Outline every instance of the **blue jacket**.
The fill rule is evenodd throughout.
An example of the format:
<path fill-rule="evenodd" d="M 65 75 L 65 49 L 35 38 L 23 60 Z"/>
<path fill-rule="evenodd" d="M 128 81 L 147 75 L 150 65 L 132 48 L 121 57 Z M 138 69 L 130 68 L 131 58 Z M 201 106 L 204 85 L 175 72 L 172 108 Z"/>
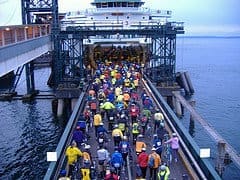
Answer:
<path fill-rule="evenodd" d="M 73 140 L 77 142 L 77 144 L 82 143 L 84 141 L 85 137 L 85 136 L 81 130 L 75 130 L 73 133 Z"/>
<path fill-rule="evenodd" d="M 123 164 L 123 160 L 122 155 L 120 152 L 116 152 L 116 151 L 112 154 L 111 161 L 111 165 L 115 166 L 114 165 L 115 163 L 119 163 L 121 166 Z"/>

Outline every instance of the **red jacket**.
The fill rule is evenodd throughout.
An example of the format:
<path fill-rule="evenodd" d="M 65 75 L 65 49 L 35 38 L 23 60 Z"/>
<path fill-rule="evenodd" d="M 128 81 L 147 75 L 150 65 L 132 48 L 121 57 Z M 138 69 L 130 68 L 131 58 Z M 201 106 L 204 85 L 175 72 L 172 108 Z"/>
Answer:
<path fill-rule="evenodd" d="M 107 174 L 104 179 L 105 180 L 110 180 L 110 178 L 113 178 L 114 180 L 118 180 L 118 176 L 115 174 L 110 174 L 112 173 L 108 174 Z"/>
<path fill-rule="evenodd" d="M 133 116 L 138 116 L 139 114 L 139 108 L 137 106 L 134 106 L 130 107 L 130 115 Z"/>
<path fill-rule="evenodd" d="M 140 167 L 147 167 L 148 165 L 148 154 L 145 152 L 141 152 L 138 157 L 137 159 L 137 163 L 138 163 Z"/>

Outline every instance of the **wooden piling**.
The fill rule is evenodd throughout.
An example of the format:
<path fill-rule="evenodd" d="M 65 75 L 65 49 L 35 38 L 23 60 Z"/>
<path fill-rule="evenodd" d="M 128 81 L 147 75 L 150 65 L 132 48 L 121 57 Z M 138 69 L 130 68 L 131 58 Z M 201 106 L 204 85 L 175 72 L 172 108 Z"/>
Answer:
<path fill-rule="evenodd" d="M 235 162 L 238 167 L 240 167 L 240 157 L 234 148 L 228 143 L 224 139 L 214 128 L 199 115 L 196 111 L 196 110 L 191 107 L 191 106 L 179 93 L 173 92 L 173 95 L 182 103 L 184 107 L 188 109 L 189 111 L 193 116 L 194 120 L 197 120 L 202 126 L 210 136 L 211 137 L 217 142 L 220 142 L 218 141 L 223 140 L 226 144 L 226 152 L 230 155 L 231 159 Z"/>
<path fill-rule="evenodd" d="M 222 140 L 218 142 L 218 155 L 215 169 L 216 169 L 219 175 L 222 176 L 224 169 L 224 159 L 226 151 L 226 143 Z"/>

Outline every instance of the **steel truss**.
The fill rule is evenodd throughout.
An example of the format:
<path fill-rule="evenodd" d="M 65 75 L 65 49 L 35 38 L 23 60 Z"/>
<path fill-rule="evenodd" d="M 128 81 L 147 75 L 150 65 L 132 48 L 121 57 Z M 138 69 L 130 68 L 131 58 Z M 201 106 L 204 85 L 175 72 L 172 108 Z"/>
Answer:
<path fill-rule="evenodd" d="M 175 80 L 175 75 L 176 55 L 176 35 L 164 35 L 166 36 L 156 37 L 152 37 L 151 50 L 152 54 L 149 60 L 149 65 L 147 68 L 148 75 L 153 81 L 157 83 L 166 82 L 174 82 Z"/>
<path fill-rule="evenodd" d="M 54 86 L 56 87 L 60 84 L 68 82 L 72 83 L 79 82 L 80 79 L 83 78 L 84 67 L 83 63 L 84 51 L 83 39 L 91 39 L 91 37 L 107 37 L 113 35 L 125 36 L 130 37 L 138 37 L 142 38 L 151 39 L 151 43 L 148 47 L 147 52 L 149 59 L 149 61 L 146 68 L 149 76 L 154 82 L 173 82 L 175 79 L 176 50 L 176 34 L 180 34 L 184 33 L 183 28 L 176 27 L 169 23 L 165 25 L 151 26 L 144 27 L 140 26 L 136 29 L 114 29 L 114 27 L 111 29 L 107 29 L 92 27 L 69 27 L 64 31 L 60 31 L 56 39 L 55 54 L 53 78 L 54 82 Z"/>

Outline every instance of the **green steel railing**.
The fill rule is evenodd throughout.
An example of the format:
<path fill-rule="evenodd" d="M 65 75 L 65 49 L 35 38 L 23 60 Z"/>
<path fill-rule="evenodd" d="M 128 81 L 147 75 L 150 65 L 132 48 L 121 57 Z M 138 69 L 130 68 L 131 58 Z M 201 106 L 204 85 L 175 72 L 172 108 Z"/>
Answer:
<path fill-rule="evenodd" d="M 70 142 L 72 138 L 72 133 L 77 121 L 76 122 L 76 118 L 77 120 L 83 107 L 83 103 L 85 102 L 84 97 L 84 93 L 81 93 L 73 111 L 65 129 L 63 133 L 56 149 L 57 155 L 57 161 L 55 162 L 51 162 L 49 166 L 45 175 L 44 180 L 53 180 L 57 179 L 60 171 L 62 167 L 66 164 L 66 160 L 65 153 L 67 146 Z"/>
<path fill-rule="evenodd" d="M 167 114 L 170 119 L 171 123 L 173 124 L 179 135 L 180 135 L 184 142 L 187 146 L 192 155 L 200 167 L 205 176 L 209 179 L 207 180 L 221 180 L 220 176 L 217 173 L 213 167 L 210 163 L 208 159 L 204 159 L 199 156 L 200 149 L 196 143 L 187 131 L 185 127 L 183 125 L 170 107 L 161 95 L 159 91 L 157 89 L 150 81 L 148 78 L 144 77 L 148 84 L 152 92 Z M 185 150 L 183 149 L 182 149 L 183 151 Z"/>

